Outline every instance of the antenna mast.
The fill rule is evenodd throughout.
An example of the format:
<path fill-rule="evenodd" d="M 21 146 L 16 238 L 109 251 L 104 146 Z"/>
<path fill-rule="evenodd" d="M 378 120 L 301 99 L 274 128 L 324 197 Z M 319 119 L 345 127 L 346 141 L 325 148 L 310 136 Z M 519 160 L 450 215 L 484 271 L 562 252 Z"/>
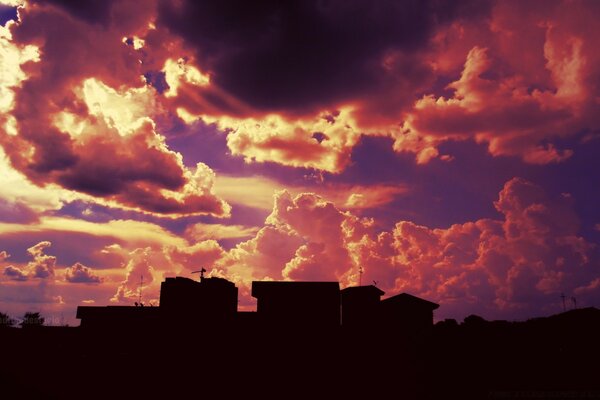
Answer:
<path fill-rule="evenodd" d="M 139 297 L 139 304 L 142 305 L 142 297 L 143 279 L 143 273 L 140 277 Z"/>
<path fill-rule="evenodd" d="M 359 286 L 362 286 L 362 275 L 364 271 L 363 267 L 361 265 L 359 268 Z"/>
<path fill-rule="evenodd" d="M 202 269 L 197 271 L 193 271 L 190 273 L 200 273 L 200 280 L 201 282 L 204 278 L 204 273 L 208 271 L 204 268 L 200 268 Z"/>
<path fill-rule="evenodd" d="M 563 312 L 566 312 L 566 303 L 565 301 L 566 297 L 564 293 L 561 293 L 560 297 L 561 297 L 563 305 Z"/>

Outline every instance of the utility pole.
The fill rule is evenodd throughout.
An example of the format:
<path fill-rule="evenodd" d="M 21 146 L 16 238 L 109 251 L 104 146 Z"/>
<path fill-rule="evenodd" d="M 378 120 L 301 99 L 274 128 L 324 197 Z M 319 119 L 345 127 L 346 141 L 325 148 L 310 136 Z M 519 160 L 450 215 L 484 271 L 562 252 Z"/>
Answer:
<path fill-rule="evenodd" d="M 564 293 L 561 293 L 561 296 L 560 296 L 562 300 L 563 306 L 563 312 L 566 312 L 566 303 L 565 301 L 566 297 Z"/>

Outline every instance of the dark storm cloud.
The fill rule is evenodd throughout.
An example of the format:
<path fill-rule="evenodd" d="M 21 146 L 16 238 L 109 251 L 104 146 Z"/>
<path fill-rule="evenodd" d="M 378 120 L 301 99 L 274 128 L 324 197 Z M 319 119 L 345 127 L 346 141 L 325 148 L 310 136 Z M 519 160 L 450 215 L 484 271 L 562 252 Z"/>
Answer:
<path fill-rule="evenodd" d="M 54 5 L 78 18 L 82 19 L 90 23 L 98 23 L 106 26 L 109 23 L 111 15 L 110 11 L 114 2 L 113 0 L 35 0 L 31 0 L 32 3 L 41 5 L 48 4 Z"/>
<path fill-rule="evenodd" d="M 382 57 L 389 51 L 399 51 L 410 54 L 418 53 L 438 26 L 462 17 L 481 16 L 487 12 L 489 2 L 395 1 L 271 1 L 253 2 L 234 0 L 220 1 L 190 1 L 176 2 L 164 1 L 160 4 L 158 22 L 184 38 L 189 46 L 193 47 L 202 68 L 211 70 L 213 81 L 243 101 L 262 109 L 285 109 L 300 110 L 347 100 L 380 90 L 387 81 L 382 78 Z"/>

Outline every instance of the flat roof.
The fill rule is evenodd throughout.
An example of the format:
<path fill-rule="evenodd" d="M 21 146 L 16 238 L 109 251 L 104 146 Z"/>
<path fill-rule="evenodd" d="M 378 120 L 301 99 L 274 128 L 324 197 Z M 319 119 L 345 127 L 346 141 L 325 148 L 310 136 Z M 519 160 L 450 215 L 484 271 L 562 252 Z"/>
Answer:
<path fill-rule="evenodd" d="M 261 296 L 266 293 L 293 293 L 313 291 L 321 292 L 326 291 L 334 291 L 339 292 L 339 282 L 333 281 L 252 281 L 252 296 L 254 297 Z"/>

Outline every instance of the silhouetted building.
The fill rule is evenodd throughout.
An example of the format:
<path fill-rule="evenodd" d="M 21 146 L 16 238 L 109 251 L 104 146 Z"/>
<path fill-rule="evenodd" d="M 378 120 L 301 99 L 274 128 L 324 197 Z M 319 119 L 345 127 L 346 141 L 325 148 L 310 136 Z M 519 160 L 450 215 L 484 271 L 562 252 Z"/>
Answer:
<path fill-rule="evenodd" d="M 138 306 L 109 306 L 105 307 L 89 306 L 78 306 L 76 317 L 81 320 L 81 326 L 88 328 L 102 328 L 111 327 L 136 328 L 140 329 L 171 326 L 175 325 L 190 327 L 205 327 L 210 324 L 214 326 L 221 323 L 234 321 L 237 311 L 238 290 L 234 283 L 222 278 L 206 278 L 202 277 L 200 282 L 185 277 L 167 278 L 161 284 L 160 307 Z"/>
<path fill-rule="evenodd" d="M 345 327 L 368 327 L 377 322 L 379 313 L 380 297 L 386 293 L 373 285 L 365 286 L 347 287 L 341 291 L 342 319 L 342 325 Z"/>
<path fill-rule="evenodd" d="M 164 329 L 174 331 L 184 329 L 193 332 L 210 330 L 235 329 L 258 332 L 264 327 L 270 328 L 285 327 L 316 329 L 327 329 L 341 327 L 376 332 L 406 332 L 412 334 L 432 329 L 433 323 L 433 312 L 439 305 L 405 293 L 381 300 L 385 292 L 372 285 L 346 288 L 340 291 L 338 282 L 253 281 L 251 295 L 257 299 L 257 312 L 237 312 L 238 290 L 234 283 L 222 278 L 205 278 L 202 274 L 200 281 L 182 277 L 166 278 L 161 287 L 159 307 L 141 306 L 110 306 L 106 307 L 80 306 L 77 310 L 77 318 L 81 320 L 81 327 L 109 330 L 113 327 L 129 329 Z"/>
<path fill-rule="evenodd" d="M 238 290 L 234 283 L 222 278 L 215 277 L 209 278 L 202 277 L 200 282 L 188 278 L 180 277 L 168 278 L 161 283 L 160 302 L 160 307 L 171 314 L 184 314 L 190 318 L 200 318 L 204 320 L 230 320 L 235 317 L 237 310 L 238 294 Z"/>
<path fill-rule="evenodd" d="M 254 281 L 252 285 L 252 296 L 257 299 L 257 313 L 261 323 L 272 325 L 317 327 L 318 326 L 326 328 L 340 326 L 340 291 L 338 282 L 300 282 L 278 281 Z"/>
<path fill-rule="evenodd" d="M 430 331 L 433 325 L 433 311 L 440 306 L 437 304 L 406 293 L 402 293 L 382 300 L 380 306 L 380 317 L 382 322 L 385 326 L 398 328 L 405 331 L 414 332 Z"/>

